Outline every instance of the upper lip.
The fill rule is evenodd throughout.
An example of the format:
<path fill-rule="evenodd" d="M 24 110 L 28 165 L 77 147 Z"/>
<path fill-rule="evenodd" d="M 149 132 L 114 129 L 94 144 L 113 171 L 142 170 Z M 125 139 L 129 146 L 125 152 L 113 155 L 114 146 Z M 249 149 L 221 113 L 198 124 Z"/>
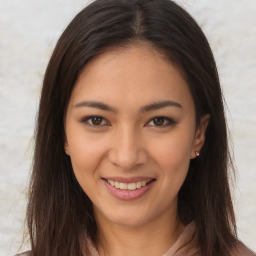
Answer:
<path fill-rule="evenodd" d="M 103 179 L 108 180 L 115 181 L 123 183 L 133 183 L 141 181 L 147 181 L 147 182 L 155 179 L 151 177 L 148 177 L 140 176 L 127 178 L 123 177 L 119 177 L 115 176 L 113 177 L 103 177 Z"/>

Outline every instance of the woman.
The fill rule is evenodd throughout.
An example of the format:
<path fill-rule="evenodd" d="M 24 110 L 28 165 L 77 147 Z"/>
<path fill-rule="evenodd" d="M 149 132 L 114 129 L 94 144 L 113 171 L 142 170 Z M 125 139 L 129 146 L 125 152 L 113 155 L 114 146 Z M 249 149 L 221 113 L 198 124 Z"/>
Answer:
<path fill-rule="evenodd" d="M 32 250 L 23 255 L 59 255 L 171 255 L 176 256 L 255 255 L 237 239 L 235 219 L 228 180 L 228 167 L 232 166 L 228 149 L 227 134 L 222 95 L 215 63 L 210 47 L 203 33 L 191 16 L 175 3 L 168 0 L 97 0 L 80 12 L 62 34 L 53 53 L 45 75 L 38 115 L 34 161 L 27 212 L 27 222 Z"/>

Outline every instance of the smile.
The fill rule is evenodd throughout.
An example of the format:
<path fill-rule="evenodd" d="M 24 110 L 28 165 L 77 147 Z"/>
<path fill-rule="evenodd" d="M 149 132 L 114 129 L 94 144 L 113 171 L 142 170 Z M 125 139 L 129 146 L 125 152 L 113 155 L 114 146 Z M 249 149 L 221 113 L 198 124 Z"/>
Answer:
<path fill-rule="evenodd" d="M 150 181 L 141 181 L 130 183 L 125 183 L 111 180 L 107 180 L 108 183 L 112 186 L 121 190 L 132 190 L 130 191 L 138 189 L 147 185 Z"/>
<path fill-rule="evenodd" d="M 115 178 L 111 177 L 113 178 L 108 177 L 110 178 L 102 178 L 107 189 L 111 195 L 118 199 L 125 200 L 133 200 L 137 199 L 141 197 L 150 191 L 152 187 L 156 180 L 157 179 L 144 177 L 137 177 L 128 179 L 124 178 L 117 177 Z"/>

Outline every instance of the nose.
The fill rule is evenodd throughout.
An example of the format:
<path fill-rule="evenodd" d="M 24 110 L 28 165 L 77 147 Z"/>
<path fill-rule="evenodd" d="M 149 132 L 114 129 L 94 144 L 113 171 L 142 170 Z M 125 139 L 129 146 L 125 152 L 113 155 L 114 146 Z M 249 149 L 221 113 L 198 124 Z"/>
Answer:
<path fill-rule="evenodd" d="M 128 127 L 124 127 L 118 130 L 117 132 L 113 134 L 112 138 L 109 152 L 108 157 L 111 163 L 118 166 L 124 170 L 131 170 L 136 167 L 147 162 L 148 156 L 145 146 L 143 144 L 142 139 L 138 132 L 134 129 Z"/>

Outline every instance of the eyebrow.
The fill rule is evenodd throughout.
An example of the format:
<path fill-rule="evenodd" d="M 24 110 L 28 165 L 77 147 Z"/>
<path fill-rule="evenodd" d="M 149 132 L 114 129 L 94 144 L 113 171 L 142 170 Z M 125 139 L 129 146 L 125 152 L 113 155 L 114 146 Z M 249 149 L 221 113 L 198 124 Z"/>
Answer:
<path fill-rule="evenodd" d="M 183 108 L 182 105 L 174 101 L 168 100 L 164 101 L 161 101 L 155 102 L 151 104 L 141 107 L 140 112 L 145 113 L 151 111 L 156 110 L 167 107 L 176 107 L 181 109 Z M 116 113 L 119 111 L 114 107 L 110 106 L 104 103 L 95 101 L 83 101 L 74 105 L 74 107 L 88 107 L 95 108 L 103 110 L 112 112 Z"/>
<path fill-rule="evenodd" d="M 141 110 L 142 113 L 148 112 L 150 111 L 159 109 L 167 107 L 175 107 L 183 109 L 182 105 L 176 102 L 169 100 L 166 101 L 162 101 L 156 102 L 153 103 L 142 107 Z"/>
<path fill-rule="evenodd" d="M 97 108 L 102 110 L 109 111 L 116 113 L 118 112 L 116 108 L 110 106 L 104 103 L 95 101 L 83 101 L 79 103 L 74 105 L 74 107 L 86 107 Z"/>

